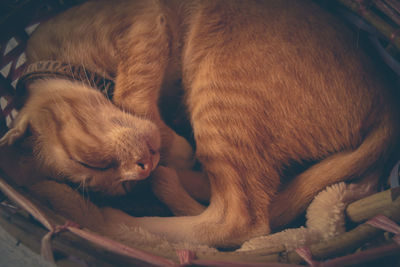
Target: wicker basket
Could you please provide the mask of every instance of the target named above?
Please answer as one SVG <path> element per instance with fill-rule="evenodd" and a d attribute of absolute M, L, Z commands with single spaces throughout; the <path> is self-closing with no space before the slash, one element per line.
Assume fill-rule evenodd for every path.
<path fill-rule="evenodd" d="M 64 225 L 65 220 L 28 198 L 17 188 L 10 186 L 5 173 L 0 170 L 0 226 L 34 251 L 49 254 L 50 238 L 53 251 L 46 257 L 60 264 L 70 258 L 78 259 L 89 265 L 101 266 L 116 265 L 132 265 L 136 266 L 161 265 L 169 266 L 181 264 L 207 266 L 287 266 L 278 263 L 304 264 L 330 266 L 373 266 L 378 263 L 384 266 L 400 266 L 400 227 L 395 223 L 400 223 L 400 187 L 393 188 L 353 203 L 347 208 L 347 212 L 356 218 L 362 209 L 364 217 L 354 220 L 365 223 L 353 225 L 351 230 L 327 243 L 316 244 L 306 249 L 301 249 L 289 253 L 280 248 L 256 251 L 246 253 L 218 252 L 211 254 L 180 251 L 175 255 L 170 255 L 166 258 L 142 251 L 138 248 L 129 248 L 116 243 L 112 246 L 104 246 L 104 238 L 90 234 L 69 223 L 60 228 L 55 225 Z M 17 1 L 3 0 L 0 4 L 0 121 L 0 134 L 3 135 L 16 115 L 15 104 L 15 85 L 25 66 L 24 49 L 30 34 L 41 21 L 83 0 L 44 0 L 40 1 L 26 0 Z M 321 4 L 333 9 L 339 15 L 362 34 L 366 35 L 394 74 L 400 76 L 400 3 L 396 0 L 375 0 L 367 1 L 353 0 L 323 1 L 319 0 Z M 392 187 L 398 186 L 399 176 L 399 165 L 392 173 Z M 378 213 L 382 215 L 373 219 Z M 391 232 L 396 235 L 386 233 Z"/>

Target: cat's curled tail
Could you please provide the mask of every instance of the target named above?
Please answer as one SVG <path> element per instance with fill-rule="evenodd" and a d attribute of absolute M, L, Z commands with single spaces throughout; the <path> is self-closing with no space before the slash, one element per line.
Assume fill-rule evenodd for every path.
<path fill-rule="evenodd" d="M 313 166 L 294 178 L 281 192 L 279 192 L 271 205 L 270 212 L 271 221 L 270 222 L 272 230 L 288 224 L 296 217 L 304 211 L 317 193 L 324 188 L 332 184 L 343 181 L 348 181 L 353 179 L 374 178 L 379 178 L 382 174 L 383 168 L 388 159 L 391 155 L 390 151 L 399 143 L 396 140 L 398 136 L 399 130 L 392 115 L 394 113 L 384 112 L 385 116 L 376 127 L 371 130 L 359 147 L 351 151 L 345 151 L 331 155 Z"/>

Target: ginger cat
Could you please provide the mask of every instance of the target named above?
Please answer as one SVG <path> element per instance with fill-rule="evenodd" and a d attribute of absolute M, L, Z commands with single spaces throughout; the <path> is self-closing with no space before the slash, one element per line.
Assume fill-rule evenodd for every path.
<path fill-rule="evenodd" d="M 113 103 L 131 114 L 133 125 L 138 117 L 145 118 L 147 127 L 138 131 L 155 138 L 153 122 L 162 134 L 160 146 L 168 157 L 175 135 L 161 120 L 157 105 L 160 93 L 178 77 L 182 77 L 186 103 L 196 142 L 196 157 L 201 163 L 209 178 L 211 197 L 207 209 L 192 200 L 176 181 L 176 176 L 160 167 L 161 177 L 173 177 L 170 184 L 168 179 L 159 178 L 169 193 L 165 201 L 182 208 L 184 216 L 164 218 L 153 217 L 135 218 L 115 209 L 107 208 L 100 209 L 89 216 L 84 216 L 72 205 L 55 196 L 51 186 L 35 191 L 49 197 L 54 207 L 65 207 L 60 212 L 74 218 L 77 222 L 118 239 L 135 239 L 125 229 L 139 226 L 164 236 L 173 241 L 186 241 L 216 246 L 238 245 L 249 238 L 269 233 L 271 228 L 287 224 L 305 209 L 316 193 L 330 184 L 379 174 L 397 145 L 398 136 L 398 110 L 391 92 L 391 85 L 361 48 L 355 46 L 354 34 L 339 21 L 313 2 L 306 0 L 237 1 L 233 0 L 197 1 L 92 1 L 73 8 L 40 26 L 30 41 L 27 50 L 29 61 L 57 60 L 81 65 L 116 81 Z M 104 144 L 84 151 L 95 158 L 93 167 L 105 168 L 109 166 L 109 155 Z M 304 162 L 315 162 L 312 166 L 295 177 L 284 177 L 285 169 Z M 149 151 L 158 150 L 158 141 L 150 141 Z M 29 116 L 18 120 L 15 128 L 24 129 L 19 125 L 28 120 Z M 79 139 L 81 134 L 77 132 L 67 137 Z M 60 135 L 56 128 L 47 135 Z M 123 155 L 130 155 L 122 145 Z M 5 139 L 15 140 L 10 133 Z M 179 200 L 182 194 L 188 202 Z"/>

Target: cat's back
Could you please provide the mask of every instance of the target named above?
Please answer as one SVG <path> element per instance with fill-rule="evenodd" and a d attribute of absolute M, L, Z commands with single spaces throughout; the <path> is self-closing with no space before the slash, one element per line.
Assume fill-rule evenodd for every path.
<path fill-rule="evenodd" d="M 396 120 L 392 110 L 396 109 L 392 97 L 393 86 L 386 78 L 374 61 L 365 52 L 362 42 L 358 42 L 358 36 L 337 18 L 312 1 L 286 1 L 207 1 L 199 5 L 199 11 L 190 19 L 186 45 L 183 56 L 184 68 L 184 82 L 188 91 L 188 103 L 192 118 L 197 119 L 198 132 L 203 132 L 203 124 L 209 126 L 212 117 L 213 127 L 219 127 L 234 114 L 238 117 L 246 118 L 243 127 L 251 138 L 269 144 L 272 139 L 274 144 L 269 145 L 269 155 L 279 155 L 283 158 L 295 158 L 298 154 L 312 159 L 320 158 L 322 153 L 329 154 L 345 149 L 356 148 L 367 133 L 388 116 L 392 128 Z"/>
<path fill-rule="evenodd" d="M 119 42 L 123 41 L 128 32 L 137 15 L 145 13 L 145 10 L 154 5 L 153 1 L 144 1 L 140 0 L 128 1 L 119 0 L 115 1 L 103 1 L 89 1 L 77 6 L 73 7 L 62 13 L 41 24 L 28 41 L 28 45 L 26 50 L 28 61 L 33 62 L 41 60 L 57 60 L 73 64 L 82 65 L 109 78 L 115 78 L 118 61 L 121 60 L 118 56 L 118 48 Z"/>

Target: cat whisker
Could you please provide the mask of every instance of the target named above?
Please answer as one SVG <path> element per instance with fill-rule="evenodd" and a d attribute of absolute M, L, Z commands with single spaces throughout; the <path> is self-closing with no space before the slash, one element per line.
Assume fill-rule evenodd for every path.
<path fill-rule="evenodd" d="M 107 75 L 105 75 L 106 73 L 105 69 L 103 69 L 102 72 L 103 86 L 105 89 L 106 87 L 105 76 Z M 109 96 L 109 94 L 107 91 L 105 95 L 108 100 L 111 100 Z"/>
<path fill-rule="evenodd" d="M 90 183 L 90 180 L 93 178 L 89 177 L 86 177 L 81 180 L 83 181 L 81 181 L 76 189 L 76 190 L 80 190 L 84 192 L 87 191 L 87 185 L 88 179 Z"/>
<path fill-rule="evenodd" d="M 75 189 L 75 191 L 81 191 L 84 187 L 84 181 L 82 180 Z"/>
<path fill-rule="evenodd" d="M 92 84 L 92 80 L 88 77 L 86 68 L 84 64 L 83 63 L 82 61 L 81 65 L 83 69 L 83 72 L 85 76 L 85 79 L 90 86 L 90 87 L 94 87 L 92 88 L 96 87 Z"/>
<path fill-rule="evenodd" d="M 87 178 L 83 179 L 81 183 L 82 189 L 82 196 L 85 201 L 86 197 L 85 199 L 86 189 L 86 179 Z"/>
<path fill-rule="evenodd" d="M 82 59 L 81 60 L 81 65 L 83 69 L 83 72 L 85 76 L 85 78 L 87 82 L 90 86 L 91 87 L 95 88 L 96 87 L 95 85 L 95 81 L 90 79 L 87 74 L 87 69 Z"/>
<path fill-rule="evenodd" d="M 82 181 L 81 183 L 82 187 L 82 196 L 84 200 L 85 200 L 87 204 L 86 207 L 89 207 L 90 200 L 90 196 L 89 192 L 88 187 L 87 185 L 89 184 L 93 177 L 85 177 Z M 86 198 L 85 196 L 86 194 Z"/>
<path fill-rule="evenodd" d="M 73 71 L 72 67 L 70 63 L 71 62 L 70 59 L 67 59 L 68 62 L 67 62 L 72 75 L 72 77 L 75 81 L 76 79 L 76 78 Z M 71 55 L 71 54 L 70 52 L 71 48 L 72 47 L 68 46 L 68 50 L 69 50 L 67 54 L 67 55 Z"/>

